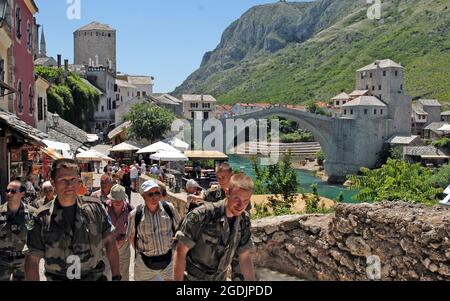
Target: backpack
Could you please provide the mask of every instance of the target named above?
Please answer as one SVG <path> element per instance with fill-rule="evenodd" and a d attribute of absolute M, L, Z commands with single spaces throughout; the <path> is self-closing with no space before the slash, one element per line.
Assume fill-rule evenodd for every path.
<path fill-rule="evenodd" d="M 134 245 L 137 250 L 137 244 L 138 228 L 142 218 L 144 207 L 144 205 L 138 205 L 136 209 L 135 222 L 135 226 Z M 173 213 L 169 205 L 166 201 L 162 201 L 162 204 L 164 209 L 169 216 L 171 220 L 173 235 L 175 235 L 175 233 L 174 218 Z"/>

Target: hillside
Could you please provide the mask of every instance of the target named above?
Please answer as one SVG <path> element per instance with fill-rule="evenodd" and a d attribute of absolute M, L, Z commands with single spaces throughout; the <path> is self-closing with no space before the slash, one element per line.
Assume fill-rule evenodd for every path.
<path fill-rule="evenodd" d="M 354 87 L 355 71 L 377 59 L 389 58 L 402 64 L 406 70 L 406 90 L 415 98 L 436 98 L 444 102 L 450 102 L 450 0 L 405 0 L 383 1 L 381 20 L 368 20 L 367 15 L 367 5 L 365 0 L 319 0 L 311 3 L 279 3 L 263 5 L 252 8 L 225 30 L 220 43 L 214 51 L 206 53 L 199 69 L 189 76 L 173 93 L 177 95 L 185 93 L 205 93 L 215 95 L 222 103 L 251 102 L 297 103 L 313 99 L 328 100 L 343 90 L 352 91 Z"/>

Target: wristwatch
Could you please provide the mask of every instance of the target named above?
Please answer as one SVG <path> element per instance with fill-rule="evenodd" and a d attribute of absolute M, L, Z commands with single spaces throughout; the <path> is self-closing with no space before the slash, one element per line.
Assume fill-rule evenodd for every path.
<path fill-rule="evenodd" d="M 122 280 L 122 276 L 120 275 L 116 275 L 118 276 L 112 276 L 112 281 L 121 281 Z"/>

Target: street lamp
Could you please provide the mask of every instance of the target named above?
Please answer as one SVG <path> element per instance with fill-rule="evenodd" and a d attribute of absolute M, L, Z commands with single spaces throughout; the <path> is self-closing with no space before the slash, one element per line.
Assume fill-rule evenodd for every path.
<path fill-rule="evenodd" d="M 9 8 L 8 1 L 8 0 L 0 0 L 0 27 L 2 27 L 6 19 L 7 11 L 8 6 Z"/>
<path fill-rule="evenodd" d="M 56 113 L 54 113 L 53 115 L 52 113 L 53 126 L 56 127 L 59 125 L 60 116 Z"/>

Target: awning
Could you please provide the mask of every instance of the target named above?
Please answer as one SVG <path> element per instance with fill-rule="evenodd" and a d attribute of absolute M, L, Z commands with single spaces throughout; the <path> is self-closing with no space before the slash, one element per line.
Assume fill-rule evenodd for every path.
<path fill-rule="evenodd" d="M 47 155 L 54 160 L 56 160 L 63 159 L 64 157 L 56 151 L 52 149 L 46 148 L 41 148 L 41 151 Z"/>
<path fill-rule="evenodd" d="M 186 151 L 185 154 L 190 160 L 221 160 L 225 161 L 229 159 L 229 157 L 225 154 L 221 152 L 217 151 Z"/>
<path fill-rule="evenodd" d="M 88 143 L 89 142 L 95 142 L 99 140 L 99 139 L 98 135 L 94 134 L 87 134 Z"/>
<path fill-rule="evenodd" d="M 56 150 L 65 151 L 70 151 L 71 149 L 69 144 L 65 143 L 56 142 L 51 140 L 43 140 L 43 141 L 47 146 L 48 148 Z"/>
<path fill-rule="evenodd" d="M 0 97 L 2 97 L 11 94 L 15 93 L 16 91 L 15 89 L 7 84 L 3 81 L 0 80 L 0 89 L 1 87 L 0 93 Z M 6 93 L 3 93 L 3 90 L 7 90 L 10 92 Z"/>
<path fill-rule="evenodd" d="M 423 159 L 450 159 L 450 157 L 446 155 L 421 155 L 420 157 Z"/>
<path fill-rule="evenodd" d="M 446 132 L 450 133 L 450 124 L 445 124 L 447 125 L 444 125 L 440 128 L 437 130 L 440 131 Z"/>
<path fill-rule="evenodd" d="M 114 129 L 108 134 L 108 138 L 111 140 L 112 139 L 126 130 L 131 127 L 132 123 L 128 121 L 120 125 Z"/>

